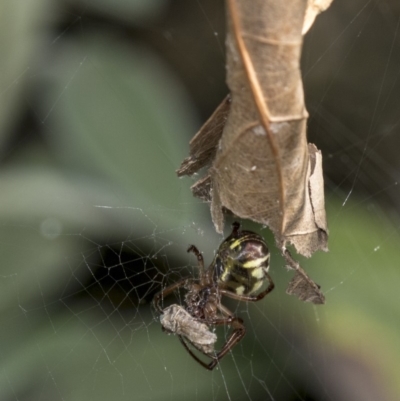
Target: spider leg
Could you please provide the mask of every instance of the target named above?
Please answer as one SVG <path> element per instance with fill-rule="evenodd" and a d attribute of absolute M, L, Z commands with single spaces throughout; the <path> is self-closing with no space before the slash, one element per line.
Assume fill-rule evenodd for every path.
<path fill-rule="evenodd" d="M 199 266 L 201 273 L 204 271 L 204 261 L 203 257 L 201 253 L 195 245 L 190 245 L 188 249 L 187 250 L 188 253 L 192 252 L 197 258 Z"/>
<path fill-rule="evenodd" d="M 222 348 L 213 359 L 207 366 L 207 369 L 212 370 L 219 362 L 246 334 L 246 330 L 242 319 L 240 318 L 230 316 L 230 318 L 226 319 L 221 319 L 221 322 L 212 322 L 216 325 L 222 325 L 231 324 L 233 329 L 232 333 Z M 226 322 L 229 321 L 229 323 Z"/>
<path fill-rule="evenodd" d="M 230 298 L 241 301 L 245 301 L 254 302 L 258 301 L 262 299 L 269 293 L 273 290 L 275 286 L 269 274 L 265 272 L 265 274 L 268 280 L 269 284 L 267 288 L 263 291 L 257 295 L 254 296 L 250 295 L 245 295 L 237 294 L 231 291 L 222 288 L 218 291 L 222 294 Z"/>
<path fill-rule="evenodd" d="M 160 300 L 166 297 L 174 291 L 179 288 L 184 286 L 188 283 L 188 279 L 183 279 L 169 286 L 155 295 L 153 299 L 153 306 L 161 313 L 163 313 L 163 310 L 160 305 Z M 186 251 L 194 253 L 197 258 L 200 272 L 200 276 L 203 277 L 204 271 L 204 262 L 203 257 L 199 250 L 193 244 Z"/>
<path fill-rule="evenodd" d="M 179 336 L 181 342 L 187 351 L 192 357 L 196 361 L 205 368 L 212 371 L 222 358 L 244 337 L 246 330 L 242 319 L 236 317 L 224 306 L 220 305 L 218 308 L 225 317 L 212 319 L 207 321 L 207 324 L 215 326 L 224 325 L 232 325 L 233 331 L 228 339 L 219 352 L 214 355 L 211 355 L 196 347 L 192 344 L 199 352 L 212 359 L 208 364 L 200 359 L 190 348 L 186 340 L 183 336 Z"/>
<path fill-rule="evenodd" d="M 196 355 L 194 353 L 190 348 L 187 343 L 187 342 L 183 336 L 180 335 L 178 336 L 182 344 L 186 350 L 196 362 L 197 362 L 205 368 L 209 370 L 213 370 L 211 369 L 213 368 L 210 369 L 209 366 L 213 361 L 212 362 L 208 364 L 203 361 Z M 204 355 L 213 359 L 216 357 L 207 354 L 202 351 L 202 350 L 195 347 L 198 351 L 204 354 Z"/>
<path fill-rule="evenodd" d="M 239 236 L 240 229 L 241 225 L 239 222 L 233 222 L 232 225 L 232 232 L 230 236 L 235 238 Z"/>
<path fill-rule="evenodd" d="M 160 300 L 164 299 L 166 297 L 170 294 L 177 289 L 186 285 L 188 281 L 188 279 L 182 279 L 160 291 L 160 292 L 156 293 L 153 299 L 153 305 L 155 309 L 161 313 L 163 313 L 163 310 L 160 304 Z"/>

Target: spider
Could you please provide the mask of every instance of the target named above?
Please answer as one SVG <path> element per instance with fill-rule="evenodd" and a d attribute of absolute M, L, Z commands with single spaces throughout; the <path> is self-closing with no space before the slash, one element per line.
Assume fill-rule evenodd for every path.
<path fill-rule="evenodd" d="M 199 250 L 193 245 L 188 248 L 188 252 L 192 252 L 197 257 L 199 273 L 197 278 L 187 278 L 178 281 L 159 292 L 154 296 L 153 305 L 161 314 L 161 322 L 164 330 L 176 334 L 187 351 L 198 363 L 208 370 L 212 370 L 227 353 L 244 337 L 246 330 L 242 319 L 236 316 L 220 302 L 223 295 L 236 300 L 255 302 L 262 299 L 273 290 L 274 284 L 268 272 L 269 266 L 269 250 L 263 238 L 254 232 L 241 230 L 239 223 L 235 222 L 231 233 L 221 244 L 210 266 L 205 270 L 203 257 Z M 203 346 L 204 342 L 200 341 L 203 335 L 210 336 L 212 326 L 232 326 L 232 333 L 219 351 L 214 351 L 214 344 L 216 340 L 211 340 L 211 345 Z M 174 305 L 174 310 L 162 309 L 160 301 L 181 287 L 187 291 L 184 298 L 186 306 Z M 194 353 L 193 348 L 212 360 L 208 363 L 204 362 Z M 268 285 L 266 289 L 260 292 L 259 291 L 267 279 Z"/>

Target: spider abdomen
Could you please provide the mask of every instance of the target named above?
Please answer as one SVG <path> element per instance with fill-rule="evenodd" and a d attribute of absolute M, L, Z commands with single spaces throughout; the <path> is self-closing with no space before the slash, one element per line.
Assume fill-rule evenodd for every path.
<path fill-rule="evenodd" d="M 269 251 L 267 246 L 262 237 L 252 232 L 245 231 L 241 231 L 238 236 L 228 237 L 221 245 L 214 260 L 214 270 L 215 278 L 222 287 L 230 291 L 239 295 L 246 295 L 253 294 L 260 290 L 265 281 L 269 266 Z"/>

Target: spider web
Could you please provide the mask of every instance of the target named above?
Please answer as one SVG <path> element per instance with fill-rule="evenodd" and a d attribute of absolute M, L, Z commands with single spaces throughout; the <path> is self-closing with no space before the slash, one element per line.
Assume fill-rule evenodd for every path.
<path fill-rule="evenodd" d="M 161 332 L 159 319 L 150 304 L 155 291 L 182 278 L 196 275 L 196 258 L 185 250 L 193 243 L 202 251 L 207 266 L 223 238 L 214 233 L 208 207 L 190 196 L 190 179 L 178 180 L 174 172 L 187 152 L 187 142 L 227 92 L 224 82 L 224 9 L 213 0 L 179 1 L 168 4 L 161 1 L 100 2 L 72 0 L 53 4 L 39 0 L 22 11 L 16 8 L 2 17 L 4 72 L 0 81 L 2 160 L 0 177 L 1 337 L 0 400 L 259 400 L 392 400 L 400 393 L 396 375 L 399 356 L 398 264 L 399 248 L 398 132 L 399 38 L 400 9 L 396 1 L 334 0 L 332 7 L 317 20 L 304 45 L 303 68 L 307 107 L 310 113 L 309 140 L 323 150 L 331 252 L 300 260 L 302 265 L 323 290 L 328 303 L 322 307 L 304 304 L 284 293 L 292 274 L 286 271 L 268 229 L 243 221 L 244 228 L 263 234 L 271 249 L 271 275 L 277 287 L 264 300 L 251 304 L 224 299 L 224 304 L 244 321 L 248 334 L 210 373 L 189 357 L 176 337 Z M 218 337 L 227 338 L 229 329 L 223 328 Z"/>

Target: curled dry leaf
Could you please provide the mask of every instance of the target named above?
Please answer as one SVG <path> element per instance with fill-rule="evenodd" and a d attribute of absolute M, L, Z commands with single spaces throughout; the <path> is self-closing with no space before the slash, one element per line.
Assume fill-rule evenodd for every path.
<path fill-rule="evenodd" d="M 325 298 L 323 294 L 320 290 L 320 286 L 313 281 L 302 268 L 292 257 L 290 253 L 287 249 L 283 248 L 282 253 L 289 269 L 295 270 L 295 274 L 290 282 L 288 287 L 286 291 L 287 294 L 297 296 L 301 300 L 307 302 L 311 302 L 315 304 L 325 304 Z"/>
<path fill-rule="evenodd" d="M 302 33 L 303 35 L 307 32 L 314 22 L 315 19 L 318 14 L 324 11 L 329 7 L 332 2 L 332 0 L 308 0 L 306 13 L 305 16 L 304 20 Z"/>
<path fill-rule="evenodd" d="M 281 250 L 286 250 L 286 244 L 292 244 L 300 254 L 309 257 L 318 249 L 327 251 L 327 227 L 325 211 L 321 152 L 312 144 L 307 144 L 306 133 L 307 112 L 305 108 L 300 66 L 303 26 L 310 23 L 305 17 L 307 9 L 315 11 L 317 1 L 297 0 L 227 0 L 228 15 L 227 50 L 227 80 L 231 93 L 221 104 L 192 140 L 190 144 L 190 156 L 185 159 L 177 172 L 179 176 L 192 174 L 207 166 L 206 175 L 192 186 L 193 195 L 210 202 L 213 222 L 218 232 L 223 232 L 224 220 L 223 210 L 227 209 L 237 216 L 250 219 L 270 227 Z M 298 291 L 292 290 L 299 298 L 313 302 L 313 297 L 299 296 Z M 302 275 L 306 283 L 314 282 Z"/>

